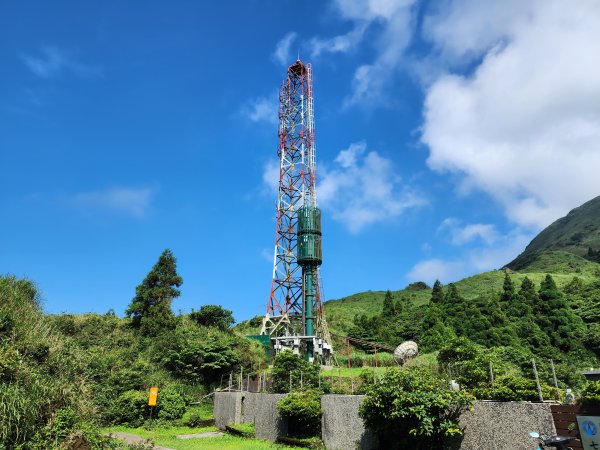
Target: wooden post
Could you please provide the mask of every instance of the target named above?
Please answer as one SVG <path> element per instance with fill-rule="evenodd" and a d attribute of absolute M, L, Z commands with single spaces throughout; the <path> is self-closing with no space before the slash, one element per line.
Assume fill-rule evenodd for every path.
<path fill-rule="evenodd" d="M 534 358 L 531 359 L 535 378 L 538 392 L 540 401 L 543 402 L 543 396 L 540 383 L 536 365 L 535 360 Z"/>
<path fill-rule="evenodd" d="M 338 388 L 341 394 L 341 370 L 338 366 Z"/>
<path fill-rule="evenodd" d="M 321 373 L 319 370 L 318 381 L 318 386 L 320 390 L 321 387 Z"/>
<path fill-rule="evenodd" d="M 556 374 L 554 364 L 552 359 L 550 359 L 551 368 L 553 379 L 554 384 L 557 394 L 557 401 L 561 402 L 560 401 L 561 398 L 560 394 L 560 390 L 558 386 Z"/>
<path fill-rule="evenodd" d="M 292 374 L 290 371 L 289 380 L 289 390 L 291 393 L 292 389 Z"/>
<path fill-rule="evenodd" d="M 346 340 L 347 348 L 347 364 L 349 369 L 351 368 L 350 355 L 350 341 L 348 336 Z"/>
<path fill-rule="evenodd" d="M 302 391 L 303 387 L 303 373 L 301 370 L 300 384 L 300 388 Z"/>
<path fill-rule="evenodd" d="M 231 391 L 232 387 L 232 383 L 233 379 L 232 380 L 233 372 L 231 372 L 229 378 L 229 382 L 228 391 Z"/>
<path fill-rule="evenodd" d="M 261 391 L 262 383 L 262 379 L 260 370 L 259 369 L 258 375 L 257 392 L 260 393 Z"/>
<path fill-rule="evenodd" d="M 374 357 L 375 367 L 378 367 L 377 354 L 377 346 L 375 343 L 374 348 Z"/>
<path fill-rule="evenodd" d="M 250 386 L 249 381 L 250 383 L 250 376 L 248 372 L 247 376 L 247 380 L 246 389 L 247 392 L 250 392 Z"/>
<path fill-rule="evenodd" d="M 491 361 L 489 363 L 489 373 L 491 388 L 494 389 L 494 380 L 493 365 Z"/>
<path fill-rule="evenodd" d="M 350 368 L 350 372 L 351 386 L 351 390 L 352 396 L 354 393 L 354 383 L 352 371 L 352 368 Z"/>

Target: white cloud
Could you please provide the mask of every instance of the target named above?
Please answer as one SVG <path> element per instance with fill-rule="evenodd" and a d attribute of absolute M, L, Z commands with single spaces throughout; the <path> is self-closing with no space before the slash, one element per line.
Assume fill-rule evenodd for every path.
<path fill-rule="evenodd" d="M 504 0 L 500 2 L 485 2 L 478 0 L 453 0 L 439 3 L 435 12 L 424 17 L 422 28 L 424 37 L 434 44 L 443 61 L 451 64 L 462 63 L 469 58 L 478 57 L 488 52 L 490 48 L 500 45 L 507 39 L 512 38 L 517 30 L 523 26 L 535 9 L 545 4 L 545 0 Z"/>
<path fill-rule="evenodd" d="M 273 60 L 282 65 L 287 67 L 294 62 L 291 47 L 297 37 L 297 33 L 293 32 L 288 32 L 276 45 L 276 47 L 272 55 Z"/>
<path fill-rule="evenodd" d="M 394 173 L 392 162 L 373 151 L 368 151 L 365 142 L 352 143 L 347 149 L 340 151 L 332 164 L 323 163 L 320 167 L 317 194 L 319 205 L 330 214 L 333 219 L 343 223 L 350 232 L 357 233 L 369 225 L 395 218 L 408 208 L 421 206 L 427 203 L 426 199 L 415 191 L 403 185 L 399 176 Z M 277 195 L 280 172 L 278 162 L 271 160 L 264 166 L 262 178 L 263 184 L 268 190 L 269 195 Z"/>
<path fill-rule="evenodd" d="M 402 184 L 399 176 L 394 173 L 392 162 L 373 151 L 368 151 L 364 142 L 351 144 L 349 148 L 341 151 L 335 160 L 334 166 L 323 165 L 317 189 L 319 204 L 330 213 L 332 218 L 343 223 L 351 232 L 355 233 L 372 224 L 394 218 L 400 215 L 405 209 L 422 205 L 427 202 L 423 197 Z"/>
<path fill-rule="evenodd" d="M 262 177 L 264 185 L 267 187 L 269 194 L 277 195 L 279 185 L 280 173 L 280 166 L 278 161 L 270 160 L 265 164 Z"/>
<path fill-rule="evenodd" d="M 139 218 L 144 217 L 148 211 L 150 207 L 151 198 L 156 189 L 148 188 L 113 187 L 107 189 L 76 194 L 71 199 L 72 204 L 84 210 L 111 210 L 119 212 Z"/>
<path fill-rule="evenodd" d="M 456 0 L 445 4 L 429 21 L 427 34 L 443 54 L 466 58 L 474 56 L 475 69 L 468 75 L 446 74 L 438 78 L 428 89 L 426 95 L 422 140 L 430 149 L 428 164 L 433 170 L 462 174 L 463 191 L 476 188 L 487 192 L 503 205 L 507 216 L 518 225 L 542 228 L 569 210 L 600 193 L 597 174 L 600 163 L 600 53 L 600 3 L 593 0 L 580 0 L 576 6 L 559 0 L 520 2 L 496 2 L 490 11 L 479 1 Z"/>
<path fill-rule="evenodd" d="M 479 240 L 488 245 L 493 244 L 499 237 L 494 224 L 482 224 L 480 223 L 463 225 L 459 219 L 453 218 L 446 218 L 437 230 L 441 232 L 448 232 L 452 245 L 464 245 L 474 241 Z"/>
<path fill-rule="evenodd" d="M 444 283 L 451 281 L 457 281 L 464 272 L 464 263 L 457 261 L 446 261 L 439 259 L 434 258 L 422 261 L 416 264 L 407 275 L 408 281 L 423 281 L 431 285 L 437 279 Z"/>
<path fill-rule="evenodd" d="M 314 38 L 309 41 L 312 56 L 316 57 L 324 53 L 346 53 L 353 50 L 364 41 L 366 31 L 370 28 L 374 29 L 372 42 L 375 49 L 375 56 L 372 62 L 359 66 L 354 73 L 352 84 L 352 92 L 344 99 L 343 107 L 349 107 L 355 105 L 360 105 L 366 108 L 381 104 L 386 104 L 389 100 L 385 95 L 385 90 L 391 78 L 398 68 L 405 50 L 411 40 L 412 28 L 412 8 L 416 0 L 336 0 L 333 5 L 340 19 L 352 21 L 352 29 L 346 33 L 329 38 Z"/>
<path fill-rule="evenodd" d="M 267 97 L 260 97 L 249 100 L 242 107 L 240 111 L 241 115 L 247 118 L 253 122 L 266 122 L 274 125 L 278 124 L 278 117 L 279 105 L 276 93 Z"/>
<path fill-rule="evenodd" d="M 346 34 L 324 39 L 320 38 L 312 38 L 309 43 L 312 58 L 316 58 L 325 53 L 346 53 L 352 50 L 360 43 L 369 23 L 363 22 L 358 24 Z"/>
<path fill-rule="evenodd" d="M 84 64 L 78 61 L 66 50 L 55 46 L 42 46 L 40 56 L 34 56 L 26 54 L 21 54 L 20 57 L 28 68 L 36 75 L 42 78 L 51 78 L 65 72 L 69 72 L 78 76 L 89 76 L 97 74 L 98 69 Z"/>
<path fill-rule="evenodd" d="M 442 258 L 431 258 L 418 262 L 409 272 L 406 276 L 409 281 L 423 281 L 431 283 L 438 279 L 444 283 L 453 282 L 478 273 L 502 268 L 506 264 L 513 260 L 516 256 L 522 252 L 533 236 L 516 229 L 504 236 L 497 235 L 492 243 L 483 242 L 483 245 L 465 250 L 461 255 L 446 259 Z"/>

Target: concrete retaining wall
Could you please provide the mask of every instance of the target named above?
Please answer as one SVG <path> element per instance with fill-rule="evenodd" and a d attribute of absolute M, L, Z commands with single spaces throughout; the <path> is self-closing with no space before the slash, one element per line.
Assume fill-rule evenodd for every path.
<path fill-rule="evenodd" d="M 214 396 L 214 409 L 215 425 L 223 430 L 228 423 L 240 423 L 241 417 L 241 392 L 216 392 Z"/>
<path fill-rule="evenodd" d="M 254 415 L 254 420 L 256 437 L 260 439 L 264 439 L 272 441 L 276 441 L 279 436 L 283 436 L 287 434 L 287 422 L 279 415 L 276 404 L 279 400 L 286 396 L 286 394 L 248 394 L 257 397 L 255 398 L 256 406 L 256 411 Z"/>
<path fill-rule="evenodd" d="M 338 450 L 343 450 L 359 448 L 362 449 L 374 449 L 378 448 L 376 436 L 369 430 L 365 430 L 362 419 L 358 415 L 358 410 L 360 403 L 364 397 L 363 395 L 325 395 L 321 397 L 322 417 L 322 439 L 327 449 Z"/>
<path fill-rule="evenodd" d="M 223 430 L 228 423 L 253 423 L 255 426 L 255 433 L 257 438 L 276 441 L 278 437 L 287 434 L 287 422 L 278 414 L 277 407 L 277 402 L 288 394 L 268 394 L 241 392 L 215 392 L 214 411 L 215 425 Z"/>
<path fill-rule="evenodd" d="M 500 450 L 504 449 L 528 450 L 534 447 L 536 442 L 527 433 L 534 431 L 550 435 L 555 431 L 549 404 L 518 402 L 495 402 L 477 401 L 474 406 L 474 410 L 463 414 L 459 422 L 464 431 L 464 437 L 460 446 L 460 450 Z M 287 394 L 226 393 L 218 391 L 215 395 L 214 413 L 216 426 L 223 428 L 229 423 L 255 423 L 256 437 L 273 441 L 287 432 L 287 424 L 279 415 L 275 404 Z M 378 448 L 376 438 L 369 430 L 365 430 L 362 421 L 358 416 L 358 409 L 363 396 L 341 395 L 324 395 L 321 400 L 323 414 L 322 421 L 322 439 L 327 449 L 336 450 L 360 448 L 367 450 Z"/>
<path fill-rule="evenodd" d="M 461 450 L 499 449 L 529 450 L 535 447 L 535 440 L 528 435 L 529 431 L 536 431 L 541 434 L 552 435 L 556 433 L 549 404 L 520 402 L 497 402 L 479 401 L 475 403 L 473 411 L 464 413 L 460 419 L 460 425 L 464 430 L 464 437 L 460 446 Z"/>

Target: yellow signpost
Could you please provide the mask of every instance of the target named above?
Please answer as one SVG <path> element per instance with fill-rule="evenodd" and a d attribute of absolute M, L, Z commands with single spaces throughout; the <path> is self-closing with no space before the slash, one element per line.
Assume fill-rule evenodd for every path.
<path fill-rule="evenodd" d="M 151 406 L 155 406 L 157 405 L 158 387 L 154 386 L 150 388 L 148 401 L 148 405 Z"/>

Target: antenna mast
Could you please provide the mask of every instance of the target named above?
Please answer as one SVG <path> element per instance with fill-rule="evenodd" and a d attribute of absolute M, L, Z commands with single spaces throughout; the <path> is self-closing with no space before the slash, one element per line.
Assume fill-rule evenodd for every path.
<path fill-rule="evenodd" d="M 279 98 L 279 143 L 280 175 L 278 192 L 274 263 L 271 289 L 261 333 L 269 336 L 276 352 L 286 349 L 305 355 L 310 362 L 317 356 L 321 362 L 328 362 L 332 352 L 331 341 L 322 310 L 319 277 L 319 268 L 322 262 L 321 210 L 317 208 L 316 183 L 316 148 L 314 138 L 314 111 L 312 69 L 311 65 L 302 63 L 299 59 L 288 68 L 286 80 L 282 83 Z"/>

